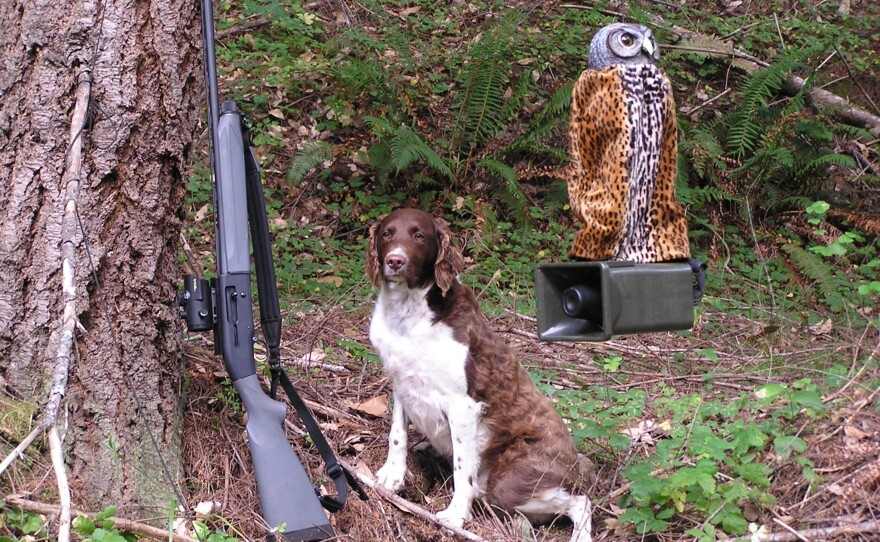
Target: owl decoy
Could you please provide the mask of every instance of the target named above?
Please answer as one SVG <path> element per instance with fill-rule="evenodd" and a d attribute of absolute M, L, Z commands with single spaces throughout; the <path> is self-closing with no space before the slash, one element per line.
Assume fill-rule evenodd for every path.
<path fill-rule="evenodd" d="M 580 76 L 573 89 L 569 130 L 570 142 L 570 163 L 566 171 L 570 205 L 576 217 L 583 223 L 570 251 L 572 257 L 584 260 L 625 260 L 640 263 L 685 260 L 690 256 L 685 212 L 675 197 L 678 145 L 675 105 L 670 81 L 656 65 L 659 49 L 650 30 L 640 25 L 616 23 L 600 29 L 591 41 L 587 68 Z"/>
<path fill-rule="evenodd" d="M 596 70 L 615 65 L 632 65 L 655 64 L 659 58 L 659 49 L 650 29 L 644 26 L 621 23 L 615 23 L 602 28 L 596 33 L 591 41 L 588 58 L 588 68 Z"/>

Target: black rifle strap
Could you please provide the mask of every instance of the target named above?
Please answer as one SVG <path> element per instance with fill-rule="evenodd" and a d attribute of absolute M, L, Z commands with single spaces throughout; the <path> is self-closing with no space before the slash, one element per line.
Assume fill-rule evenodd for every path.
<path fill-rule="evenodd" d="M 271 366 L 272 378 L 271 395 L 273 399 L 278 382 L 288 396 L 324 461 L 327 475 L 333 480 L 337 490 L 337 498 L 326 495 L 319 495 L 319 500 L 324 508 L 331 512 L 337 512 L 344 507 L 347 497 L 349 486 L 357 492 L 361 500 L 367 500 L 368 497 L 354 476 L 340 464 L 310 411 L 295 389 L 283 368 L 279 365 Z"/>

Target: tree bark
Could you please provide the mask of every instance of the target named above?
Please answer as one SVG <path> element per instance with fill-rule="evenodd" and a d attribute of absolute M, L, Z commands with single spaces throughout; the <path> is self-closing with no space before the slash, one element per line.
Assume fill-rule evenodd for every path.
<path fill-rule="evenodd" d="M 56 2 L 45 0 L 11 0 L 0 3 L 0 168 L 6 181 L 0 196 L 0 316 L 0 376 L 18 393 L 38 405 L 47 399 L 55 354 L 58 350 L 63 307 L 61 238 L 66 168 L 75 95 L 82 84 L 90 84 L 90 105 L 85 125 L 81 127 L 82 161 L 78 202 L 79 220 L 85 232 L 75 237 L 78 331 L 74 343 L 65 404 L 58 418 L 73 479 L 74 501 L 92 509 L 110 504 L 123 505 L 126 515 L 133 515 L 131 506 L 167 512 L 172 492 L 147 433 L 149 426 L 176 481 L 180 472 L 181 402 L 181 327 L 173 301 L 179 279 L 176 258 L 185 175 L 200 111 L 197 101 L 202 84 L 198 2 L 179 0 L 124 0 Z"/>

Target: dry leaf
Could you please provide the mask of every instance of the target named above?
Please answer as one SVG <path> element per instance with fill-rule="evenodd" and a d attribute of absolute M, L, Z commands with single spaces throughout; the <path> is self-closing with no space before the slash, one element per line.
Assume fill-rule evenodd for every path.
<path fill-rule="evenodd" d="M 387 395 L 383 394 L 361 403 L 353 404 L 351 406 L 354 410 L 368 414 L 377 417 L 382 417 L 386 414 L 388 407 L 388 400 Z"/>
<path fill-rule="evenodd" d="M 336 276 L 329 276 L 325 277 L 317 278 L 317 282 L 322 283 L 327 283 L 335 285 L 337 288 L 341 286 L 343 282 L 343 278 Z"/>
<path fill-rule="evenodd" d="M 844 427 L 844 432 L 847 436 L 856 440 L 860 440 L 868 437 L 868 434 L 864 432 L 853 426 L 848 425 Z"/>
<path fill-rule="evenodd" d="M 826 319 L 816 324 L 810 325 L 809 324 L 808 328 L 813 335 L 822 335 L 829 334 L 833 328 L 832 319 Z"/>
<path fill-rule="evenodd" d="M 198 222 L 202 221 L 207 215 L 209 209 L 209 205 L 205 203 L 205 205 L 198 209 L 195 215 L 195 221 Z"/>

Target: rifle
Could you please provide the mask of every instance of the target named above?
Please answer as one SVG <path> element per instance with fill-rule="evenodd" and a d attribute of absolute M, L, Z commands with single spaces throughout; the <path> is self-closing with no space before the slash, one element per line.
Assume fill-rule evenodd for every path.
<path fill-rule="evenodd" d="M 209 125 L 211 133 L 217 267 L 217 278 L 207 280 L 191 275 L 184 275 L 184 288 L 177 296 L 180 313 L 190 331 L 213 331 L 215 354 L 222 355 L 227 372 L 248 414 L 246 427 L 263 515 L 267 524 L 288 542 L 303 542 L 323 540 L 335 536 L 324 509 L 335 512 L 344 506 L 349 484 L 363 500 L 367 498 L 352 475 L 340 465 L 309 411 L 296 392 L 280 363 L 281 319 L 261 176 L 245 122 L 232 101 L 226 101 L 218 109 L 218 91 L 214 45 L 213 8 L 211 0 L 201 0 Z M 287 407 L 273 398 L 279 382 L 287 393 L 325 462 L 326 471 L 336 485 L 337 497 L 319 496 L 287 439 L 283 426 Z M 271 397 L 264 392 L 257 377 L 254 356 L 255 333 L 250 284 L 249 232 L 252 245 L 262 327 L 272 376 Z"/>

